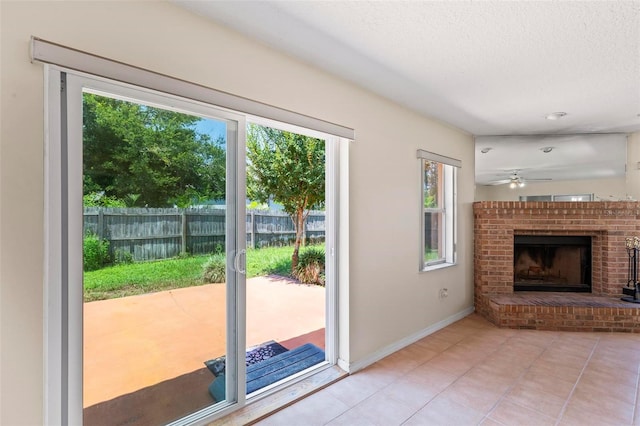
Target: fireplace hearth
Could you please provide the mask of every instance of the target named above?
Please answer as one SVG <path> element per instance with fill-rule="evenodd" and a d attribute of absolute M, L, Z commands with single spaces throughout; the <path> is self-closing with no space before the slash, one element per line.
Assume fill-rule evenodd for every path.
<path fill-rule="evenodd" d="M 591 236 L 527 235 L 514 235 L 514 291 L 541 291 L 564 292 L 591 292 Z"/>

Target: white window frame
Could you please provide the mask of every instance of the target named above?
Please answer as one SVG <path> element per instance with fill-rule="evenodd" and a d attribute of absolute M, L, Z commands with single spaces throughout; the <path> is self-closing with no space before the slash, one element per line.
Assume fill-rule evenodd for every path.
<path fill-rule="evenodd" d="M 424 150 L 417 150 L 420 168 L 420 237 L 419 260 L 419 271 L 423 272 L 455 265 L 457 261 L 456 245 L 457 221 L 457 169 L 461 167 L 462 161 Z M 438 240 L 438 252 L 443 254 L 437 259 L 428 262 L 425 258 L 425 247 L 426 241 L 425 234 L 426 228 L 425 215 L 429 212 L 442 213 L 440 230 L 443 234 Z M 440 163 L 438 180 L 439 184 L 438 195 L 438 208 L 424 208 L 425 197 L 424 193 L 425 165 L 427 161 Z"/>

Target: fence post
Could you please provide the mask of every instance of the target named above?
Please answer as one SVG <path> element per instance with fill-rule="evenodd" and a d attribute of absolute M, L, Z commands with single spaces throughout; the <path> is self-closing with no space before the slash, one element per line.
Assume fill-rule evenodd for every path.
<path fill-rule="evenodd" d="M 182 224 L 181 231 L 181 254 L 184 254 L 183 255 L 187 253 L 187 218 L 186 209 L 181 210 L 181 220 Z"/>
<path fill-rule="evenodd" d="M 307 223 L 309 215 L 306 215 L 308 216 L 304 218 L 302 225 L 303 229 L 302 230 L 302 244 L 300 244 L 304 247 L 306 247 L 307 243 Z"/>
<path fill-rule="evenodd" d="M 97 233 L 99 240 L 103 240 L 105 235 L 104 228 L 104 212 L 102 207 L 98 208 L 97 229 Z"/>
<path fill-rule="evenodd" d="M 255 241 L 257 230 L 257 226 L 255 218 L 255 211 L 251 211 L 250 214 L 251 225 L 251 229 L 250 248 L 255 249 L 256 245 L 256 241 Z"/>

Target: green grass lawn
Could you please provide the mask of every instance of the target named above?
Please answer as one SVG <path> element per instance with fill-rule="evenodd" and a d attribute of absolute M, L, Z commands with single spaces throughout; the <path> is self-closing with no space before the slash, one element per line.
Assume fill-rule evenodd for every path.
<path fill-rule="evenodd" d="M 425 250 L 425 261 L 431 261 L 439 259 L 439 253 L 437 248 L 435 249 L 429 249 L 428 246 Z"/>
<path fill-rule="evenodd" d="M 209 256 L 205 255 L 149 262 L 118 265 L 84 273 L 84 302 L 115 298 L 177 288 L 195 286 L 204 284 L 202 277 L 202 269 Z M 272 274 L 289 276 L 290 275 L 292 247 L 271 247 L 259 249 L 247 249 L 247 278 Z"/>

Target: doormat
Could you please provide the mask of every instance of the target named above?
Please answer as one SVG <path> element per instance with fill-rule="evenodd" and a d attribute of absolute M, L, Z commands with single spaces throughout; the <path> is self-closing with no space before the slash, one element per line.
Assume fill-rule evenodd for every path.
<path fill-rule="evenodd" d="M 248 366 L 246 373 L 246 394 L 248 395 L 254 392 L 284 379 L 322 362 L 325 361 L 325 352 L 311 343 L 307 343 L 299 347 L 284 352 Z M 213 381 L 208 388 L 210 394 L 216 402 L 224 401 L 226 397 L 226 383 L 224 374 L 220 374 Z"/>
<path fill-rule="evenodd" d="M 258 345 L 248 349 L 246 353 L 246 367 L 268 359 L 274 356 L 288 351 L 288 349 L 274 341 L 269 341 L 259 345 Z M 203 362 L 212 373 L 216 377 L 224 372 L 226 366 L 225 356 L 224 356 Z"/>

